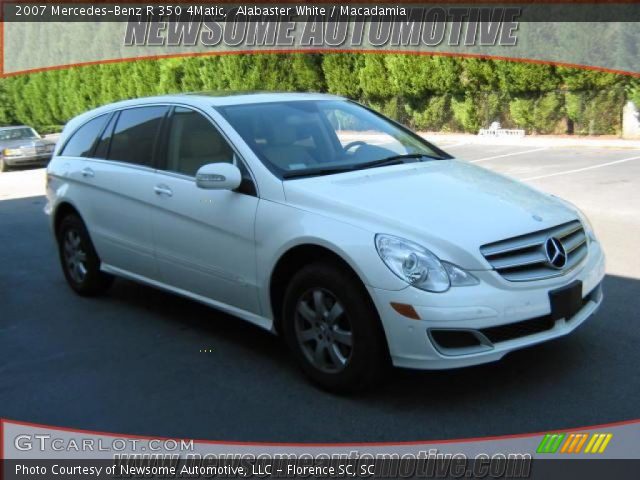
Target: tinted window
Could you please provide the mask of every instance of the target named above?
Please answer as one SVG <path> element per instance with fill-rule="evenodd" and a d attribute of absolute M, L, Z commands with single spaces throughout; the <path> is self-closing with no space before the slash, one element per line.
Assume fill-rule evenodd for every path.
<path fill-rule="evenodd" d="M 94 151 L 93 158 L 104 159 L 108 159 L 109 148 L 112 136 L 114 125 L 118 117 L 118 113 L 115 113 L 111 118 L 100 139 Z"/>
<path fill-rule="evenodd" d="M 212 124 L 201 114 L 189 109 L 177 107 L 172 116 L 171 126 L 168 139 L 166 169 L 170 171 L 177 172 L 194 177 L 198 169 L 205 164 L 222 162 L 233 163 L 233 151 L 224 138 Z"/>
<path fill-rule="evenodd" d="M 115 127 L 110 146 L 108 159 L 150 166 L 153 160 L 153 149 L 156 137 L 163 118 L 169 108 L 162 106 L 155 106 L 151 107 L 140 107 L 121 111 Z"/>
<path fill-rule="evenodd" d="M 89 156 L 97 137 L 102 131 L 109 116 L 109 114 L 105 114 L 91 120 L 78 129 L 71 137 L 65 146 L 61 155 L 76 157 L 85 157 Z"/>

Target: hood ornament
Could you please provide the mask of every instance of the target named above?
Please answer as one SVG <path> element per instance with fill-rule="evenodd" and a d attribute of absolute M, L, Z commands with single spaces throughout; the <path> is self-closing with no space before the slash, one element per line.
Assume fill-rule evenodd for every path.
<path fill-rule="evenodd" d="M 547 259 L 547 263 L 552 267 L 559 270 L 566 266 L 568 257 L 565 249 L 561 242 L 556 237 L 550 237 L 545 241 L 544 248 Z"/>

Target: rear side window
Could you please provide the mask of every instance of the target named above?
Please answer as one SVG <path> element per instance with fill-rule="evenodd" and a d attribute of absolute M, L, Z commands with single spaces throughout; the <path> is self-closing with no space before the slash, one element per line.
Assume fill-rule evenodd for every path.
<path fill-rule="evenodd" d="M 168 110 L 167 106 L 152 106 L 150 107 L 139 107 L 121 111 L 112 136 L 108 157 L 110 159 L 140 165 L 151 166 L 153 162 L 153 148 L 163 119 Z"/>
<path fill-rule="evenodd" d="M 115 113 L 111 118 L 101 137 L 96 146 L 93 154 L 93 158 L 102 159 L 108 159 L 109 148 L 113 131 L 114 125 L 118 117 L 118 113 Z"/>
<path fill-rule="evenodd" d="M 105 114 L 92 119 L 81 127 L 74 133 L 66 144 L 61 154 L 61 155 L 75 157 L 87 157 L 89 156 L 99 134 L 101 134 L 109 116 L 109 114 Z"/>

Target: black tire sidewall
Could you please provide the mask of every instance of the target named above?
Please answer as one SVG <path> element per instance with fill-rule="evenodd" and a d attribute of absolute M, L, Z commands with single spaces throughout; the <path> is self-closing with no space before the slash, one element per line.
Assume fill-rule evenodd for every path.
<path fill-rule="evenodd" d="M 357 277 L 345 268 L 329 263 L 308 265 L 294 275 L 285 294 L 282 324 L 283 336 L 304 372 L 316 383 L 325 389 L 339 393 L 355 391 L 370 387 L 382 373 L 389 362 L 386 347 L 386 342 L 377 311 L 366 290 Z M 303 294 L 313 288 L 322 288 L 332 293 L 342 304 L 350 321 L 353 338 L 353 351 L 349 362 L 345 369 L 337 373 L 326 373 L 316 368 L 307 358 L 298 342 L 295 330 L 295 312 L 298 301 Z"/>

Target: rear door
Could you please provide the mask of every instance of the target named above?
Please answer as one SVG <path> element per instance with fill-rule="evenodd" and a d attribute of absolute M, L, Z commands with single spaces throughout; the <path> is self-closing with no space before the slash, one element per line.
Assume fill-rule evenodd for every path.
<path fill-rule="evenodd" d="M 150 105 L 128 108 L 115 113 L 97 145 L 91 158 L 87 160 L 84 169 L 88 183 L 92 185 L 91 215 L 94 220 L 93 240 L 104 263 L 121 270 L 152 279 L 157 279 L 157 269 L 155 264 L 152 225 L 152 211 L 158 195 L 154 192 L 156 145 L 162 125 L 169 110 L 167 105 Z"/>
<path fill-rule="evenodd" d="M 64 196 L 72 201 L 82 217 L 93 239 L 96 235 L 96 231 L 100 230 L 99 220 L 96 216 L 93 206 L 93 200 L 96 194 L 93 172 L 89 167 L 88 162 L 103 131 L 112 117 L 112 113 L 107 113 L 96 117 L 86 122 L 73 133 L 63 146 L 58 156 L 52 161 L 48 167 L 50 174 L 63 178 L 71 186 L 65 186 L 69 190 Z M 98 248 L 98 254 L 103 252 Z"/>
<path fill-rule="evenodd" d="M 255 185 L 247 168 L 227 140 L 205 115 L 193 109 L 176 106 L 168 122 L 155 184 L 156 189 L 154 223 L 156 254 L 159 268 L 163 281 L 177 288 L 254 313 L 259 313 L 256 273 L 254 226 L 258 200 Z M 202 165 L 218 162 L 236 163 L 243 173 L 243 185 L 236 191 L 199 189 L 195 182 L 195 174 Z"/>

